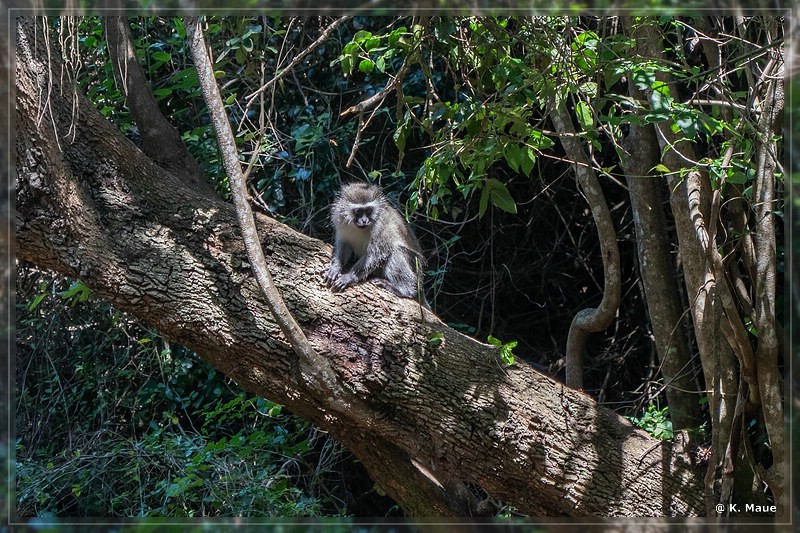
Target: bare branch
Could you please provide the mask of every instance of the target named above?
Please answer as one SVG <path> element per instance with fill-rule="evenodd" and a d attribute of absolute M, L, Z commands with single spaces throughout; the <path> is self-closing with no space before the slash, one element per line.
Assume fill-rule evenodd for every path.
<path fill-rule="evenodd" d="M 333 403 L 344 412 L 353 407 L 342 400 L 342 390 L 328 361 L 318 355 L 287 308 L 283 299 L 274 284 L 266 263 L 248 200 L 245 182 L 240 165 L 234 138 L 215 79 L 198 18 L 188 16 L 185 24 L 193 59 L 195 63 L 204 98 L 208 106 L 231 185 L 232 196 L 251 267 L 276 321 L 300 360 L 305 379 L 333 395 Z"/>
<path fill-rule="evenodd" d="M 346 16 L 337 19 L 327 28 L 321 34 L 311 45 L 301 52 L 283 69 L 274 75 L 270 80 L 255 91 L 248 95 L 245 107 L 249 108 L 253 100 L 260 94 L 268 89 L 290 72 L 299 64 L 302 59 L 327 40 L 331 33 L 352 17 Z"/>
<path fill-rule="evenodd" d="M 562 105 L 551 109 L 550 114 L 568 158 L 572 160 L 578 182 L 590 208 L 597 227 L 604 270 L 604 290 L 600 305 L 596 308 L 587 308 L 576 313 L 569 330 L 566 351 L 566 381 L 568 386 L 575 388 L 582 388 L 583 384 L 582 368 L 583 354 L 589 333 L 601 331 L 610 325 L 618 310 L 621 296 L 620 260 L 616 233 L 608 206 L 599 183 L 581 143 L 577 138 L 567 109 Z"/>

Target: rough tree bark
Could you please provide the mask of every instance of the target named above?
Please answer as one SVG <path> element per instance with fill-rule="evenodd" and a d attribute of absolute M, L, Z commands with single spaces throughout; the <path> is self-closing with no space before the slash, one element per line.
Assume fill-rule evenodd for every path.
<path fill-rule="evenodd" d="M 475 510 L 459 508 L 449 484 L 438 479 L 457 479 L 480 486 L 491 495 L 533 516 L 676 516 L 705 514 L 701 476 L 680 446 L 657 441 L 581 393 L 563 386 L 521 362 L 504 368 L 495 349 L 451 330 L 417 304 L 364 284 L 337 295 L 324 288 L 321 276 L 331 248 L 261 215 L 256 218 L 262 244 L 277 286 L 317 353 L 329 360 L 345 393 L 369 411 L 338 411 L 324 392 L 310 387 L 302 377 L 299 362 L 271 315 L 251 274 L 232 206 L 192 188 L 150 160 L 97 113 L 83 96 L 59 85 L 58 65 L 49 62 L 42 33 L 34 39 L 35 23 L 27 18 L 18 25 L 16 73 L 17 105 L 17 256 L 82 280 L 101 297 L 144 320 L 170 338 L 196 351 L 250 392 L 279 403 L 327 431 L 360 458 L 378 484 L 411 515 L 465 514 Z M 425 340 L 433 332 L 443 332 L 445 341 L 434 347 Z M 57 139 L 72 126 L 76 130 L 74 140 Z M 71 113 L 74 98 L 79 113 Z"/>

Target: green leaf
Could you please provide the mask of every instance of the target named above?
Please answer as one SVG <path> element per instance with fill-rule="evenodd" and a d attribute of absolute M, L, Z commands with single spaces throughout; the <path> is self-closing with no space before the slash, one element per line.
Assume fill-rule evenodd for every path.
<path fill-rule="evenodd" d="M 697 135 L 698 127 L 698 116 L 690 111 L 682 111 L 676 116 L 675 121 L 676 124 L 687 138 L 693 139 Z"/>
<path fill-rule="evenodd" d="M 737 170 L 733 172 L 729 175 L 727 179 L 728 183 L 735 184 L 743 184 L 747 181 L 747 177 L 745 173 Z"/>
<path fill-rule="evenodd" d="M 405 148 L 408 132 L 411 125 L 411 118 L 408 112 L 404 118 L 404 122 L 396 129 L 394 134 L 393 139 L 397 147 L 399 152 L 403 153 Z"/>
<path fill-rule="evenodd" d="M 368 59 L 363 59 L 359 65 L 359 69 L 362 73 L 367 74 L 371 73 L 375 69 L 375 64 L 372 60 Z"/>
<path fill-rule="evenodd" d="M 593 113 L 591 108 L 586 102 L 580 101 L 576 106 L 576 112 L 578 120 L 582 127 L 584 131 L 592 131 L 594 127 Z"/>
<path fill-rule="evenodd" d="M 534 166 L 536 159 L 536 151 L 530 147 L 526 147 L 524 151 L 525 157 L 523 157 L 521 163 L 522 169 L 526 176 L 530 176 L 532 170 Z M 516 206 L 514 212 L 516 214 Z"/>
<path fill-rule="evenodd" d="M 173 25 L 179 38 L 183 41 L 186 37 L 186 31 L 182 19 L 179 17 L 172 18 Z"/>
<path fill-rule="evenodd" d="M 61 298 L 67 300 L 72 298 L 72 306 L 79 302 L 85 302 L 89 297 L 92 291 L 80 281 L 76 281 L 71 284 L 69 289 L 61 293 Z"/>
<path fill-rule="evenodd" d="M 488 207 L 488 202 L 491 194 L 490 187 L 487 186 L 483 188 L 481 196 L 479 203 L 479 218 L 483 217 Z"/>
<path fill-rule="evenodd" d="M 654 112 L 661 113 L 672 111 L 672 104 L 673 100 L 670 94 L 669 87 L 664 83 L 657 83 L 650 95 L 650 102 Z"/>
<path fill-rule="evenodd" d="M 532 130 L 528 142 L 534 147 L 541 150 L 551 148 L 554 144 L 552 139 L 541 132 L 537 130 Z"/>
<path fill-rule="evenodd" d="M 388 37 L 388 43 L 390 47 L 395 47 L 399 42 L 403 34 L 403 33 L 407 32 L 407 27 L 403 26 L 394 30 Z"/>
<path fill-rule="evenodd" d="M 658 164 L 652 169 L 662 174 L 668 174 L 671 172 L 670 169 L 663 164 Z"/>
<path fill-rule="evenodd" d="M 372 33 L 366 30 L 359 30 L 354 36 L 352 40 L 352 41 L 356 42 L 368 39 L 372 37 Z"/>
<path fill-rule="evenodd" d="M 42 293 L 38 295 L 35 298 L 28 307 L 28 311 L 33 311 L 41 302 L 45 297 L 47 293 Z"/>
<path fill-rule="evenodd" d="M 501 359 L 505 364 L 509 366 L 513 365 L 515 361 L 514 356 L 510 349 L 507 349 L 507 345 L 501 348 Z"/>
<path fill-rule="evenodd" d="M 502 342 L 498 339 L 496 338 L 491 335 L 489 335 L 487 339 L 487 341 L 491 344 L 495 346 L 502 346 Z"/>
<path fill-rule="evenodd" d="M 432 346 L 439 346 L 444 339 L 444 334 L 441 332 L 435 332 L 427 336 L 427 342 Z"/>
<path fill-rule="evenodd" d="M 495 206 L 505 211 L 513 214 L 517 214 L 517 207 L 505 184 L 493 178 L 487 181 L 487 188 L 490 188 L 492 202 Z"/>
<path fill-rule="evenodd" d="M 523 158 L 523 148 L 514 142 L 509 142 L 505 147 L 504 152 L 504 156 L 508 164 L 514 172 L 519 172 L 521 162 Z"/>
<path fill-rule="evenodd" d="M 352 56 L 346 54 L 342 59 L 341 64 L 342 70 L 345 76 L 352 74 L 354 64 Z"/>
<path fill-rule="evenodd" d="M 358 45 L 354 42 L 351 41 L 345 45 L 342 51 L 342 55 L 345 56 L 350 56 L 358 53 Z"/>
<path fill-rule="evenodd" d="M 152 54 L 152 58 L 157 61 L 162 61 L 166 63 L 167 62 L 171 61 L 171 56 L 169 53 L 162 51 L 157 51 Z"/>

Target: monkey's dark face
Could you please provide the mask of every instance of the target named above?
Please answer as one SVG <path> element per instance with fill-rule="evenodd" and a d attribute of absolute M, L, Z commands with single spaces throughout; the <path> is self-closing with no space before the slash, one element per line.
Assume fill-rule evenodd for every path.
<path fill-rule="evenodd" d="M 373 208 L 370 204 L 366 206 L 361 206 L 357 207 L 352 210 L 353 222 L 357 227 L 362 228 L 366 228 L 370 226 L 373 222 Z"/>

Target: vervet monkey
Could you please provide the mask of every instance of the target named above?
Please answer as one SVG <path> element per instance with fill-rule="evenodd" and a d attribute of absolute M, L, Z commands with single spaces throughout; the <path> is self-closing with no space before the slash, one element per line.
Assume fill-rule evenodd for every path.
<path fill-rule="evenodd" d="M 368 279 L 402 297 L 418 299 L 421 282 L 420 272 L 425 264 L 418 241 L 398 210 L 391 206 L 379 187 L 365 183 L 351 183 L 343 185 L 331 207 L 331 218 L 335 231 L 334 251 L 324 278 L 334 291 L 340 291 L 352 285 Z M 357 258 L 351 268 L 344 270 L 353 255 Z"/>

